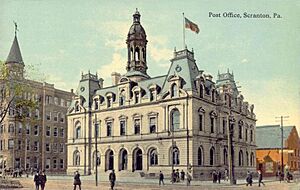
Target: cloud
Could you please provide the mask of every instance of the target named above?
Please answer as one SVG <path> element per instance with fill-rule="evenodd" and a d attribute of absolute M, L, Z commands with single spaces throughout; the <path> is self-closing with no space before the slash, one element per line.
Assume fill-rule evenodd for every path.
<path fill-rule="evenodd" d="M 45 78 L 46 78 L 46 81 L 45 82 L 56 85 L 54 87 L 59 89 L 63 89 L 68 91 L 70 88 L 71 87 L 76 87 L 77 85 L 77 81 L 72 82 L 64 80 L 66 79 L 64 78 L 63 78 L 57 75 L 53 74 L 47 74 Z"/>
<path fill-rule="evenodd" d="M 106 82 L 107 80 L 110 81 L 111 79 L 111 73 L 114 72 L 118 72 L 122 74 L 123 74 L 126 72 L 125 67 L 126 69 L 127 59 L 119 53 L 114 53 L 112 57 L 112 59 L 111 63 L 101 66 L 99 70 L 97 71 L 100 77 L 104 79 Z"/>
<path fill-rule="evenodd" d="M 240 61 L 242 62 L 240 63 L 245 64 L 249 62 L 248 59 L 245 58 Z"/>
<path fill-rule="evenodd" d="M 150 46 L 148 49 L 148 52 L 153 60 L 157 62 L 162 61 L 170 60 L 172 57 L 172 55 L 173 51 L 169 49 L 165 48 L 159 48 L 154 46 Z"/>
<path fill-rule="evenodd" d="M 105 46 L 109 47 L 113 47 L 115 51 L 124 50 L 126 49 L 126 45 L 124 40 L 120 39 L 116 39 L 118 40 L 108 40 L 105 42 Z"/>

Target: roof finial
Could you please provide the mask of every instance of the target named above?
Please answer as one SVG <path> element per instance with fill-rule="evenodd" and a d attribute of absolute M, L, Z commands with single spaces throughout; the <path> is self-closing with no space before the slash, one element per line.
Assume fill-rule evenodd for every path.
<path fill-rule="evenodd" d="M 18 32 L 17 23 L 14 21 L 13 21 L 15 26 L 15 36 L 17 36 L 17 30 Z"/>
<path fill-rule="evenodd" d="M 227 73 L 231 73 L 229 71 L 229 68 L 227 68 Z"/>

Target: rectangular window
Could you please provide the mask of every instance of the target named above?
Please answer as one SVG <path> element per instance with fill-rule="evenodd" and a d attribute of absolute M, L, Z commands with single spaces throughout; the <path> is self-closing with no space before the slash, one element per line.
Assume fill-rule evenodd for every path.
<path fill-rule="evenodd" d="M 18 145 L 17 149 L 20 150 L 21 150 L 22 144 L 21 140 L 18 140 Z"/>
<path fill-rule="evenodd" d="M 45 146 L 46 152 L 50 152 L 50 143 L 46 143 Z"/>
<path fill-rule="evenodd" d="M 211 128 L 211 133 L 214 133 L 214 118 L 212 117 L 210 118 Z"/>
<path fill-rule="evenodd" d="M 57 144 L 58 143 L 53 143 L 53 152 L 56 153 L 58 149 Z"/>
<path fill-rule="evenodd" d="M 50 158 L 47 158 L 46 160 L 46 164 L 45 168 L 48 169 L 50 169 L 50 165 L 51 161 Z"/>
<path fill-rule="evenodd" d="M 26 128 L 26 134 L 29 135 L 30 135 L 30 127 L 27 123 Z"/>
<path fill-rule="evenodd" d="M 60 106 L 65 106 L 65 100 L 63 99 L 61 99 L 60 104 Z"/>
<path fill-rule="evenodd" d="M 20 122 L 18 128 L 18 133 L 21 134 L 22 132 L 22 124 Z"/>
<path fill-rule="evenodd" d="M 111 122 L 107 122 L 107 136 L 112 136 L 112 123 Z"/>
<path fill-rule="evenodd" d="M 223 134 L 226 134 L 226 128 L 227 122 L 226 124 L 226 119 L 223 119 Z"/>
<path fill-rule="evenodd" d="M 53 168 L 56 169 L 57 167 L 57 159 L 55 158 L 53 158 Z"/>
<path fill-rule="evenodd" d="M 149 120 L 149 129 L 150 133 L 155 133 L 156 131 L 156 117 L 151 117 Z"/>
<path fill-rule="evenodd" d="M 47 112 L 46 114 L 46 118 L 47 120 L 51 120 L 51 112 Z"/>
<path fill-rule="evenodd" d="M 60 159 L 60 169 L 63 169 L 64 167 L 64 160 L 62 159 Z"/>
<path fill-rule="evenodd" d="M 64 144 L 62 143 L 60 143 L 60 152 L 63 153 L 64 151 Z"/>
<path fill-rule="evenodd" d="M 27 157 L 26 160 L 26 167 L 27 169 L 30 168 L 30 157 Z"/>
<path fill-rule="evenodd" d="M 3 148 L 3 142 L 4 141 L 0 140 L 0 149 L 2 152 Z"/>
<path fill-rule="evenodd" d="M 203 131 L 203 116 L 201 113 L 199 116 L 199 131 Z"/>
<path fill-rule="evenodd" d="M 56 105 L 60 105 L 58 104 L 59 102 L 58 101 L 58 97 L 54 97 L 54 104 Z"/>
<path fill-rule="evenodd" d="M 56 113 L 53 114 L 54 116 L 53 120 L 57 122 L 58 120 L 58 114 Z"/>
<path fill-rule="evenodd" d="M 26 141 L 26 148 L 29 152 L 30 150 L 30 140 L 28 138 Z"/>
<path fill-rule="evenodd" d="M 111 106 L 111 97 L 108 97 L 107 100 L 107 107 L 110 108 Z"/>
<path fill-rule="evenodd" d="M 56 126 L 53 131 L 53 136 L 56 137 L 58 136 L 58 128 Z"/>
<path fill-rule="evenodd" d="M 253 132 L 254 131 L 250 130 L 250 141 L 253 142 Z"/>
<path fill-rule="evenodd" d="M 35 125 L 34 128 L 34 135 L 37 136 L 38 136 L 39 132 L 39 126 Z"/>
<path fill-rule="evenodd" d="M 64 128 L 61 128 L 60 132 L 60 136 L 63 137 L 64 137 Z"/>
<path fill-rule="evenodd" d="M 126 134 L 126 126 L 125 121 L 120 121 L 120 135 L 122 136 Z"/>
<path fill-rule="evenodd" d="M 51 131 L 50 126 L 46 126 L 46 136 L 49 137 L 51 136 Z"/>
<path fill-rule="evenodd" d="M 135 119 L 134 122 L 134 133 L 135 135 L 140 134 L 140 119 Z"/>
<path fill-rule="evenodd" d="M 248 129 L 245 129 L 245 140 L 247 143 L 248 139 Z"/>
<path fill-rule="evenodd" d="M 34 151 L 39 151 L 39 142 L 38 141 L 34 141 Z"/>
<path fill-rule="evenodd" d="M 61 114 L 60 121 L 61 123 L 65 123 L 64 122 L 65 118 L 64 120 L 64 116 L 65 115 Z"/>
<path fill-rule="evenodd" d="M 13 139 L 9 139 L 8 142 L 8 149 L 13 149 L 14 147 L 14 140 Z"/>

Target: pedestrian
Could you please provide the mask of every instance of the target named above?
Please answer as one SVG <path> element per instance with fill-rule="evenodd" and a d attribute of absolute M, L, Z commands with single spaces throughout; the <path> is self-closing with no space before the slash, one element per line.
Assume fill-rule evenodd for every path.
<path fill-rule="evenodd" d="M 176 181 L 176 177 L 175 170 L 173 168 L 171 175 L 171 182 L 172 184 Z"/>
<path fill-rule="evenodd" d="M 226 180 L 227 182 L 229 178 L 228 173 L 228 169 L 225 169 L 224 174 L 224 182 Z"/>
<path fill-rule="evenodd" d="M 176 182 L 180 182 L 180 175 L 179 177 L 180 173 L 179 175 L 179 169 L 177 169 L 176 172 Z"/>
<path fill-rule="evenodd" d="M 39 178 L 41 189 L 42 190 L 44 190 L 47 179 L 46 174 L 45 176 L 45 171 L 44 170 L 40 173 Z"/>
<path fill-rule="evenodd" d="M 37 171 L 34 177 L 34 181 L 36 189 L 37 190 L 39 190 L 40 181 L 39 176 L 39 172 Z"/>
<path fill-rule="evenodd" d="M 73 190 L 76 190 L 77 185 L 79 188 L 79 190 L 81 190 L 81 184 L 80 175 L 78 171 L 76 171 L 74 175 L 74 184 L 73 182 L 74 187 Z"/>
<path fill-rule="evenodd" d="M 262 182 L 263 177 L 262 174 L 261 170 L 258 170 L 258 184 L 259 188 L 261 183 L 262 184 L 265 186 L 264 182 Z"/>
<path fill-rule="evenodd" d="M 252 175 L 250 171 L 247 171 L 246 183 L 247 181 L 246 186 L 250 185 L 251 186 L 252 186 L 253 180 L 252 179 Z"/>
<path fill-rule="evenodd" d="M 184 181 L 185 177 L 185 172 L 182 170 L 180 174 L 181 174 L 181 180 Z"/>
<path fill-rule="evenodd" d="M 115 189 L 114 188 L 116 179 L 115 170 L 113 169 L 111 173 L 109 175 L 109 182 L 110 180 L 111 190 Z"/>
<path fill-rule="evenodd" d="M 216 183 L 217 179 L 217 175 L 215 170 L 213 170 L 212 175 L 213 184 L 214 183 Z"/>
<path fill-rule="evenodd" d="M 219 169 L 217 172 L 217 178 L 219 185 L 220 183 L 221 177 L 221 173 Z"/>
<path fill-rule="evenodd" d="M 187 186 L 190 186 L 192 178 L 189 172 L 187 172 L 186 175 L 187 182 Z"/>
<path fill-rule="evenodd" d="M 159 185 L 160 187 L 162 183 L 164 186 L 164 176 L 162 172 L 160 170 L 159 177 Z"/>

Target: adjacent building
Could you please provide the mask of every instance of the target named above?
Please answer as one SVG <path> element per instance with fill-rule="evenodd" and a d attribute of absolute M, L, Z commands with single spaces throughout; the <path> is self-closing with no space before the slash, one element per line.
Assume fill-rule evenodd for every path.
<path fill-rule="evenodd" d="M 267 176 L 275 176 L 277 171 L 281 169 L 281 129 L 280 125 L 268 125 L 264 126 L 257 126 L 256 131 L 256 140 L 257 148 L 256 152 L 257 158 L 257 169 L 261 169 L 263 173 Z M 283 162 L 284 168 L 288 167 L 290 171 L 299 171 L 300 167 L 300 143 L 299 136 L 297 130 L 295 126 L 283 126 Z"/>
<path fill-rule="evenodd" d="M 165 75 L 152 77 L 147 74 L 147 36 L 140 20 L 141 15 L 137 10 L 133 15 L 133 23 L 129 30 L 126 41 L 128 60 L 124 65 L 128 71 L 124 74 L 112 73 L 113 86 L 103 87 L 103 79 L 96 74 L 88 73 L 82 75 L 73 100 L 67 114 L 68 126 L 68 165 L 67 172 L 71 174 L 77 170 L 83 174 L 94 174 L 97 165 L 102 177 L 114 168 L 118 175 L 135 176 L 146 175 L 155 176 L 161 171 L 169 175 L 173 169 L 177 169 L 191 172 L 194 178 L 205 179 L 211 177 L 211 172 L 216 169 L 225 170 L 228 166 L 228 134 L 232 132 L 233 149 L 232 153 L 236 175 L 245 175 L 247 170 L 255 170 L 256 163 L 255 148 L 255 127 L 256 121 L 254 111 L 254 106 L 245 101 L 244 97 L 237 89 L 233 73 L 227 72 L 218 74 L 216 83 L 211 75 L 204 73 L 201 69 L 201 65 L 197 65 L 194 56 L 194 52 L 186 48 L 178 51 L 174 50 L 174 54 L 170 61 L 170 65 Z"/>
<path fill-rule="evenodd" d="M 9 54 L 5 62 L 5 66 L 9 74 L 10 81 L 1 81 L 1 85 L 10 82 L 10 84 L 19 83 L 27 87 L 19 98 L 36 102 L 38 106 L 33 110 L 29 110 L 25 118 L 21 120 L 19 115 L 22 110 L 16 110 L 13 102 L 6 116 L 0 126 L 0 168 L 13 169 L 17 168 L 30 169 L 45 169 L 47 173 L 63 173 L 66 171 L 67 161 L 66 162 L 67 154 L 66 144 L 67 134 L 67 124 L 66 115 L 67 109 L 70 104 L 72 97 L 72 93 L 54 88 L 53 84 L 44 83 L 26 79 L 24 71 L 25 64 L 24 64 L 16 34 L 15 36 Z"/>

